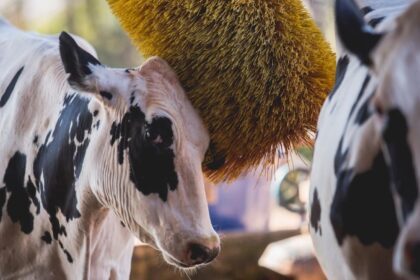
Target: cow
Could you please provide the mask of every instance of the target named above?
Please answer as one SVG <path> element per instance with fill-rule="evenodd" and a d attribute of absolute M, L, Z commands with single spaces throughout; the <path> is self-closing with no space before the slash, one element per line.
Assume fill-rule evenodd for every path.
<path fill-rule="evenodd" d="M 360 9 L 353 0 L 336 0 L 336 25 L 343 49 L 337 66 L 336 86 L 324 104 L 319 118 L 311 177 L 310 207 L 310 231 L 319 261 L 329 279 L 420 279 L 420 203 L 418 199 L 420 172 L 419 128 L 420 97 L 417 76 L 420 72 L 420 2 L 400 1 L 385 4 L 393 7 L 381 7 L 376 10 L 365 6 Z M 363 13 L 376 16 L 368 21 L 363 17 Z"/>
<path fill-rule="evenodd" d="M 190 103 L 174 72 L 165 61 L 157 57 L 148 58 L 139 68 L 121 69 L 107 67 L 98 60 L 92 47 L 82 39 L 64 32 L 57 36 L 46 36 L 22 31 L 1 20 L 0 25 L 0 272 L 0 279 L 128 279 L 133 249 L 133 236 L 161 251 L 164 259 L 170 264 L 187 269 L 206 264 L 216 257 L 220 248 L 219 238 L 211 225 L 205 194 L 201 164 L 209 142 L 209 135 L 198 114 Z"/>

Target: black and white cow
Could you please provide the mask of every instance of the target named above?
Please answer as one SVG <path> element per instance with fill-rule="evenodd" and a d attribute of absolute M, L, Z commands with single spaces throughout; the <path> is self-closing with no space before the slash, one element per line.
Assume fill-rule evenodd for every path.
<path fill-rule="evenodd" d="M 113 279 L 128 278 L 133 248 L 132 234 L 161 251 L 166 261 L 180 267 L 192 267 L 209 262 L 219 253 L 219 239 L 211 225 L 205 196 L 201 163 L 209 142 L 209 136 L 200 118 L 188 100 L 173 71 L 161 58 L 150 58 L 138 69 L 115 69 L 104 66 L 93 55 L 93 49 L 81 39 L 62 33 L 59 38 L 25 33 L 0 20 L 0 279 Z"/>
<path fill-rule="evenodd" d="M 336 87 L 324 105 L 320 116 L 312 171 L 310 229 L 319 260 L 329 279 L 416 279 L 420 279 L 420 203 L 418 199 L 420 174 L 420 124 L 419 120 L 420 104 L 420 51 L 420 2 L 404 1 L 375 1 L 384 6 L 378 8 L 381 12 L 366 6 L 361 9 L 351 0 L 337 0 L 336 5 L 337 30 L 343 45 L 349 52 L 342 52 L 338 62 Z M 368 25 L 363 17 L 363 12 L 376 15 Z M 381 21 L 377 28 L 372 28 Z"/>

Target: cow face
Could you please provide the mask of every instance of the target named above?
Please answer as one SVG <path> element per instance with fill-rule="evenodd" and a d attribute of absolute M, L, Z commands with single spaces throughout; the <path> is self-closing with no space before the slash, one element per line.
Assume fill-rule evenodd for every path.
<path fill-rule="evenodd" d="M 387 160 L 394 189 L 395 202 L 401 230 L 394 258 L 394 267 L 401 273 L 409 277 L 414 275 L 420 279 L 420 203 L 418 199 L 420 176 L 420 125 L 419 121 L 420 113 L 420 96 L 419 85 L 416 75 L 420 73 L 420 14 L 420 2 L 418 2 L 397 20 L 396 27 L 384 39 L 373 54 L 374 67 L 379 79 L 379 87 L 374 100 L 378 121 L 378 127 L 382 130 L 384 152 L 387 156 Z"/>
<path fill-rule="evenodd" d="M 112 209 L 126 226 L 141 240 L 161 250 L 166 262 L 182 267 L 190 267 L 209 262 L 219 253 L 219 238 L 211 226 L 204 189 L 204 182 L 201 166 L 209 141 L 209 136 L 200 118 L 188 100 L 174 72 L 165 61 L 156 57 L 148 59 L 139 69 L 111 69 L 102 65 L 93 57 L 78 47 L 72 39 L 63 33 L 60 38 L 60 50 L 65 69 L 69 73 L 68 80 L 72 87 L 91 95 L 98 103 L 102 104 L 98 114 L 103 123 L 96 136 L 92 136 L 91 144 L 93 153 L 91 165 L 90 184 L 93 193 L 102 206 Z"/>
<path fill-rule="evenodd" d="M 388 166 L 394 199 L 395 210 L 399 221 L 400 231 L 396 247 L 394 251 L 394 267 L 397 272 L 410 279 L 420 279 L 420 203 L 418 199 L 420 176 L 420 121 L 420 92 L 417 77 L 420 71 L 420 2 L 416 2 L 401 16 L 388 34 L 382 35 L 372 33 L 359 15 L 349 10 L 356 10 L 350 7 L 349 1 L 343 0 L 338 0 L 336 5 L 341 5 L 348 14 L 353 14 L 352 18 L 359 18 L 353 22 L 356 27 L 356 34 L 364 34 L 354 39 L 360 43 L 343 40 L 344 45 L 364 62 L 369 65 L 378 79 L 378 88 L 372 101 L 376 128 L 375 133 L 381 137 L 382 149 Z M 360 46 L 364 39 L 365 47 Z M 347 36 L 340 32 L 341 37 Z M 340 19 L 336 22 L 340 25 Z M 370 42 L 368 48 L 366 42 Z M 341 31 L 345 30 L 342 26 Z"/>

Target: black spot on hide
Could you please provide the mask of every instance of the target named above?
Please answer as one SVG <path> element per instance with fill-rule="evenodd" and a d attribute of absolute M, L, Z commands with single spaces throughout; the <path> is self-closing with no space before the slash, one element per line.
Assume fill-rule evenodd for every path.
<path fill-rule="evenodd" d="M 4 106 L 7 102 L 9 99 L 22 72 L 24 68 L 25 67 L 21 67 L 15 75 L 11 81 L 6 89 L 6 90 L 0 99 L 0 108 Z"/>
<path fill-rule="evenodd" d="M 33 144 L 38 145 L 39 136 L 37 135 L 35 135 L 33 140 Z"/>
<path fill-rule="evenodd" d="M 40 212 L 40 203 L 37 197 L 37 190 L 30 177 L 28 177 L 27 186 L 26 184 L 27 190 L 29 197 L 36 208 L 36 213 L 39 214 Z"/>
<path fill-rule="evenodd" d="M 134 93 L 133 91 L 130 96 L 130 104 L 131 106 L 134 105 L 135 98 Z"/>
<path fill-rule="evenodd" d="M 404 254 L 406 258 L 408 267 L 413 274 L 417 276 L 420 276 L 420 242 L 410 241 L 407 244 L 405 244 Z"/>
<path fill-rule="evenodd" d="M 6 201 L 6 188 L 0 188 L 0 221 L 1 223 L 2 215 L 2 210 L 4 205 Z"/>
<path fill-rule="evenodd" d="M 63 249 L 63 251 L 66 256 L 69 263 L 73 263 L 73 259 L 70 253 L 65 249 Z"/>
<path fill-rule="evenodd" d="M 351 108 L 350 115 L 349 113 L 349 118 L 352 116 L 358 105 L 360 101 L 364 95 L 367 87 L 371 79 L 370 75 L 368 74 L 367 74 L 360 89 L 359 93 Z"/>
<path fill-rule="evenodd" d="M 368 120 L 372 113 L 369 106 L 373 95 L 372 95 L 364 102 L 358 111 L 355 118 L 355 123 L 359 125 L 359 126 L 363 124 L 364 124 L 365 121 Z"/>
<path fill-rule="evenodd" d="M 391 179 L 402 201 L 402 212 L 405 220 L 413 210 L 418 197 L 418 190 L 414 166 L 412 157 L 412 153 L 407 140 L 408 128 L 404 115 L 397 109 L 393 109 L 388 112 L 387 119 L 383 133 L 383 136 L 386 144 L 386 148 L 390 158 L 390 164 L 389 168 L 391 176 Z"/>
<path fill-rule="evenodd" d="M 10 160 L 6 169 L 3 181 L 7 191 L 10 195 L 7 201 L 7 212 L 13 223 L 19 223 L 21 227 L 21 231 L 28 234 L 33 230 L 33 225 L 34 217 L 30 210 L 31 201 L 29 197 L 31 197 L 39 204 L 34 194 L 30 194 L 27 187 L 25 189 L 24 183 L 26 168 L 26 156 L 20 152 L 16 152 Z"/>
<path fill-rule="evenodd" d="M 65 233 L 65 228 L 61 226 L 57 216 L 59 209 L 65 217 L 67 221 L 81 217 L 77 207 L 77 202 L 75 184 L 80 174 L 83 164 L 86 150 L 89 144 L 92 125 L 92 115 L 87 108 L 90 101 L 75 94 L 65 96 L 63 106 L 53 131 L 49 132 L 44 142 L 40 147 L 33 165 L 35 180 L 37 188 L 41 190 L 42 205 L 49 215 L 54 238 L 58 240 L 58 235 Z"/>
<path fill-rule="evenodd" d="M 393 200 L 390 187 L 390 180 L 388 170 L 381 152 L 376 155 L 370 168 L 364 172 L 358 173 L 352 168 L 346 169 L 346 159 L 349 151 L 342 152 L 342 141 L 341 141 L 335 157 L 335 165 L 337 180 L 336 189 L 330 211 L 330 218 L 337 241 L 341 246 L 346 236 L 354 236 L 358 238 L 362 244 L 367 245 L 378 243 L 387 248 L 391 248 L 394 245 L 399 232 Z"/>
<path fill-rule="evenodd" d="M 349 64 L 349 59 L 347 55 L 346 55 L 342 57 L 341 56 L 337 63 L 336 70 L 336 74 L 335 83 L 334 87 L 329 96 L 329 100 L 331 100 L 343 81 Z"/>
<path fill-rule="evenodd" d="M 61 241 L 58 241 L 59 245 L 63 252 L 66 256 L 68 261 L 70 262 L 68 263 L 72 263 L 73 261 L 73 259 L 71 255 L 64 247 Z"/>
<path fill-rule="evenodd" d="M 320 223 L 321 215 L 321 207 L 318 195 L 317 189 L 315 188 L 312 201 L 311 206 L 310 223 L 315 232 L 318 232 L 318 230 L 320 235 L 321 233 L 321 227 Z"/>
<path fill-rule="evenodd" d="M 117 149 L 119 165 L 124 162 L 124 152 L 128 149 L 130 172 L 130 179 L 134 183 L 135 187 L 145 195 L 156 193 L 163 201 L 167 201 L 168 190 L 176 190 L 178 183 L 178 178 L 175 169 L 174 160 L 175 156 L 172 148 L 173 140 L 172 121 L 165 117 L 156 117 L 152 119 L 150 123 L 146 122 L 144 113 L 136 106 L 132 106 L 129 111 L 123 117 L 121 123 L 114 122 L 110 131 L 111 137 L 111 145 L 118 141 Z"/>
<path fill-rule="evenodd" d="M 99 129 L 100 124 L 100 120 L 99 120 L 92 126 L 96 129 Z"/>
<path fill-rule="evenodd" d="M 42 240 L 48 244 L 51 244 L 52 242 L 52 237 L 50 233 L 51 232 L 45 231 L 44 235 L 41 237 L 41 241 Z"/>
<path fill-rule="evenodd" d="M 110 92 L 104 91 L 100 91 L 100 95 L 104 98 L 110 100 L 112 100 L 113 96 Z"/>

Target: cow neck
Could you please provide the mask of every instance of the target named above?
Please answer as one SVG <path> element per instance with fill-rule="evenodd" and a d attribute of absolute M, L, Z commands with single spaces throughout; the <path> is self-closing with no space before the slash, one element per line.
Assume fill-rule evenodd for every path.
<path fill-rule="evenodd" d="M 109 278 L 109 266 L 105 271 L 103 268 L 108 265 L 109 260 L 120 258 L 125 255 L 131 257 L 134 246 L 134 239 L 131 233 L 126 226 L 110 209 L 101 208 L 100 210 L 95 212 L 89 219 L 85 221 L 85 231 L 84 242 L 82 242 L 85 246 L 84 255 L 79 256 L 84 259 L 83 279 L 90 279 L 93 277 L 100 279 Z M 121 266 L 117 266 L 118 270 L 125 270 Z"/>

